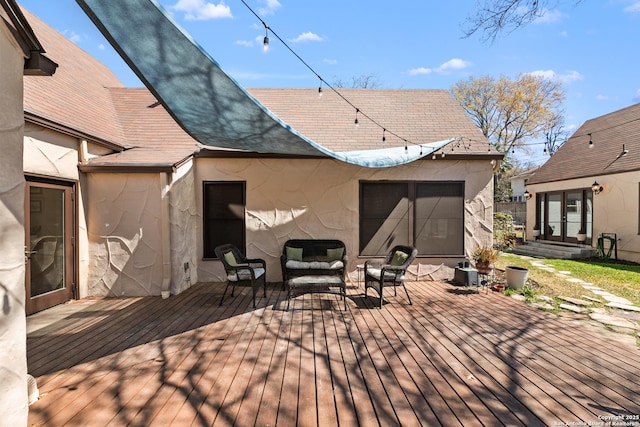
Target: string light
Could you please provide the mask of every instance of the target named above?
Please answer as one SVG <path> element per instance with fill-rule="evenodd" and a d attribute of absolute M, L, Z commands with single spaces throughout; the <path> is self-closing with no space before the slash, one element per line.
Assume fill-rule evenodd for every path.
<path fill-rule="evenodd" d="M 322 83 L 322 79 L 320 79 L 320 84 L 318 90 L 318 96 L 321 97 L 323 96 Z"/>
<path fill-rule="evenodd" d="M 591 133 L 588 133 L 589 139 L 589 148 L 593 148 L 593 144 L 592 135 Z"/>
<path fill-rule="evenodd" d="M 269 40 L 268 33 L 269 27 L 263 22 L 265 29 L 265 36 L 263 40 L 263 52 L 267 52 L 269 48 Z"/>
<path fill-rule="evenodd" d="M 385 134 L 386 130 L 384 127 L 383 130 L 382 143 L 385 144 L 386 142 L 386 138 Z"/>
<path fill-rule="evenodd" d="M 305 66 L 320 79 L 321 84 L 323 80 L 319 74 L 305 61 L 271 28 L 267 25 L 261 17 L 249 6 L 245 0 L 240 0 L 250 12 L 262 23 L 265 28 L 265 34 L 263 48 L 266 52 L 268 48 L 269 42 L 268 32 L 279 41 Z M 362 112 L 340 92 L 331 85 L 324 81 L 325 85 L 344 101 L 352 107 L 356 109 L 356 116 L 354 123 L 358 128 L 358 113 L 380 128 L 384 129 L 384 127 L 377 121 L 368 115 Z M 411 141 L 408 141 L 392 131 L 386 130 L 390 134 L 408 143 L 420 145 Z M 320 86 L 318 90 L 319 96 L 322 96 L 322 86 Z"/>

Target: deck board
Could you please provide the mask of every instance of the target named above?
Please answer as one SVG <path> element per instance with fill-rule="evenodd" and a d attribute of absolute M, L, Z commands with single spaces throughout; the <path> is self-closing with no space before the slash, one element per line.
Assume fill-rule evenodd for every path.
<path fill-rule="evenodd" d="M 611 333 L 576 320 L 561 318 L 494 292 L 473 292 L 441 282 L 412 282 L 407 284 L 414 305 L 409 305 L 402 291 L 396 296 L 389 292 L 381 309 L 374 306 L 374 295 L 365 300 L 362 286 L 348 285 L 347 309 L 337 295 L 309 294 L 293 298 L 288 311 L 286 294 L 278 284 L 269 287 L 267 297 L 258 299 L 254 310 L 248 288 L 219 304 L 223 284 L 197 284 L 179 296 L 76 301 L 60 310 L 63 315 L 27 334 L 28 371 L 36 377 L 42 398 L 30 407 L 29 425 L 61 426 L 66 425 L 177 425 L 181 426 L 308 425 L 328 426 L 347 425 L 485 425 L 530 426 L 599 421 L 598 417 L 640 414 L 640 349 L 612 339 Z M 26 321 L 41 321 L 44 315 L 37 314 Z"/>

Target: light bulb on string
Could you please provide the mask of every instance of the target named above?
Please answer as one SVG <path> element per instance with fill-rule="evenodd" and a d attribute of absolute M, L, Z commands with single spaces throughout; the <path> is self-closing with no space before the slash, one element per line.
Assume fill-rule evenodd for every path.
<path fill-rule="evenodd" d="M 269 48 L 269 42 L 268 31 L 269 27 L 265 25 L 265 36 L 263 40 L 263 52 L 267 52 Z"/>
<path fill-rule="evenodd" d="M 593 148 L 593 144 L 592 135 L 591 133 L 588 133 L 589 137 L 589 148 Z"/>
<path fill-rule="evenodd" d="M 357 127 L 355 128 L 359 127 L 359 122 L 358 117 L 359 109 L 356 109 L 356 114 L 354 122 L 354 125 Z"/>
<path fill-rule="evenodd" d="M 385 137 L 386 130 L 384 127 L 383 130 L 382 143 L 385 144 L 386 142 L 386 135 Z"/>

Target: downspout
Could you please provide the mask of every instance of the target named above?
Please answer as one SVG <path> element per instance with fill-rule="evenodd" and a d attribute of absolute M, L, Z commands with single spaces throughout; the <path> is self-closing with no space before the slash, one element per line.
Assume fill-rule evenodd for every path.
<path fill-rule="evenodd" d="M 162 275 L 161 295 L 164 300 L 170 296 L 171 274 L 171 258 L 170 223 L 170 173 L 160 173 L 161 189 L 161 206 L 162 262 L 163 262 Z"/>

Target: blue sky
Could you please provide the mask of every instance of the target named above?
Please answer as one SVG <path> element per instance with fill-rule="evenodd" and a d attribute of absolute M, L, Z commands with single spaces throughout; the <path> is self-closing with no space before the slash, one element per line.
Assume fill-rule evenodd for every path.
<path fill-rule="evenodd" d="M 561 81 L 566 92 L 565 113 L 567 127 L 574 130 L 587 120 L 640 102 L 640 59 L 638 44 L 640 40 L 640 0 L 586 0 L 576 5 L 576 0 L 560 0 L 536 22 L 499 37 L 492 42 L 482 42 L 480 35 L 463 38 L 465 20 L 473 13 L 477 4 L 476 0 L 434 1 L 397 0 L 392 2 L 375 0 L 354 2 L 330 0 L 318 1 L 244 0 L 270 28 L 323 79 L 331 84 L 339 80 L 349 83 L 353 77 L 372 76 L 379 88 L 430 89 L 448 89 L 459 80 L 486 75 L 515 77 L 522 73 L 538 73 Z M 232 76 L 244 87 L 317 87 L 320 79 L 270 33 L 269 51 L 263 52 L 262 44 L 266 29 L 241 0 L 159 0 L 181 26 Z M 73 0 L 23 0 L 18 2 L 111 68 L 128 87 L 143 86 Z M 545 160 L 541 146 L 532 145 L 530 154 L 519 153 L 519 157 L 539 163 Z"/>

